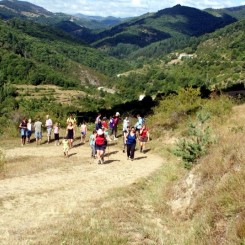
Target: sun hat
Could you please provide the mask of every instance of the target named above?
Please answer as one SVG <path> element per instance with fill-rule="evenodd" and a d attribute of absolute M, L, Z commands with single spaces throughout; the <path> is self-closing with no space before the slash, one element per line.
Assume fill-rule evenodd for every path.
<path fill-rule="evenodd" d="M 120 113 L 118 112 L 117 111 L 115 115 L 117 116 L 120 116 Z"/>
<path fill-rule="evenodd" d="M 98 135 L 102 135 L 104 133 L 102 129 L 98 129 L 97 133 Z"/>

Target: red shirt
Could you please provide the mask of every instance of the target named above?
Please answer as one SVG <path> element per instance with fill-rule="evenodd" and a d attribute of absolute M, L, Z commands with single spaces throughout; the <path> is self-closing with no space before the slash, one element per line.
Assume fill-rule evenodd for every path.
<path fill-rule="evenodd" d="M 148 130 L 149 129 L 145 128 L 141 131 L 139 132 L 141 132 L 140 135 L 142 137 L 147 137 Z"/>
<path fill-rule="evenodd" d="M 108 123 L 106 121 L 102 121 L 102 127 L 106 128 L 107 130 L 108 126 Z"/>

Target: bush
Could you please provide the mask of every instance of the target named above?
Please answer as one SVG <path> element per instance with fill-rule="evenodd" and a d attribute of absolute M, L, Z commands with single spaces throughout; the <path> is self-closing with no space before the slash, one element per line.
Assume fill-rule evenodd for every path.
<path fill-rule="evenodd" d="M 156 137 L 160 137 L 159 133 L 155 132 L 158 130 L 160 133 L 162 130 L 162 128 L 171 129 L 175 128 L 177 124 L 186 119 L 188 115 L 195 113 L 201 106 L 202 100 L 200 96 L 200 89 L 188 88 L 182 88 L 175 94 L 171 94 L 164 98 L 154 110 L 154 114 L 150 120 L 150 124 L 152 129 L 154 128 L 153 133 L 157 134 Z"/>
<path fill-rule="evenodd" d="M 181 139 L 177 141 L 176 147 L 173 151 L 173 153 L 177 156 L 181 157 L 184 162 L 185 166 L 185 168 L 190 169 L 192 166 L 199 158 L 207 153 L 207 150 L 210 144 L 214 142 L 211 136 L 211 131 L 210 127 L 206 125 L 206 121 L 210 118 L 210 114 L 198 113 L 197 114 L 196 118 L 197 116 L 196 122 L 190 122 L 188 128 L 188 132 L 189 138 L 187 138 Z"/>
<path fill-rule="evenodd" d="M 203 111 L 204 111 L 210 114 L 210 116 L 215 117 L 221 117 L 224 115 L 226 115 L 231 111 L 232 107 L 234 104 L 233 100 L 230 97 L 223 95 L 220 96 L 212 99 L 206 100 L 206 102 L 203 106 Z"/>

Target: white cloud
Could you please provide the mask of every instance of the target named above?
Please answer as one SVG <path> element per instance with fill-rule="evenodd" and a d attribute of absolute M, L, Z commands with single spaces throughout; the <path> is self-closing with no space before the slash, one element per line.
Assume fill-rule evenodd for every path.
<path fill-rule="evenodd" d="M 77 13 L 81 13 L 89 15 L 112 16 L 121 17 L 125 17 L 136 16 L 141 15 L 147 12 L 155 12 L 165 8 L 172 7 L 177 4 L 193 7 L 200 9 L 209 8 L 209 7 L 216 8 L 232 7 L 237 6 L 244 5 L 245 2 L 240 2 L 240 0 L 205 0 L 201 1 L 191 0 L 130 0 L 69 0 L 69 2 L 66 0 L 25 0 L 42 7 L 52 12 L 61 12 L 71 14 Z"/>
<path fill-rule="evenodd" d="M 136 6 L 141 6 L 141 0 L 132 0 L 131 3 L 132 5 L 138 7 Z"/>

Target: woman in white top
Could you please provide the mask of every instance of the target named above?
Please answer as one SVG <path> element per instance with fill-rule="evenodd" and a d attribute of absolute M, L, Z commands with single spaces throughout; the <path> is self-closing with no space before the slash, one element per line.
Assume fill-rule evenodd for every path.
<path fill-rule="evenodd" d="M 31 119 L 28 119 L 27 128 L 27 143 L 30 143 L 30 140 L 32 132 L 32 126 Z"/>

